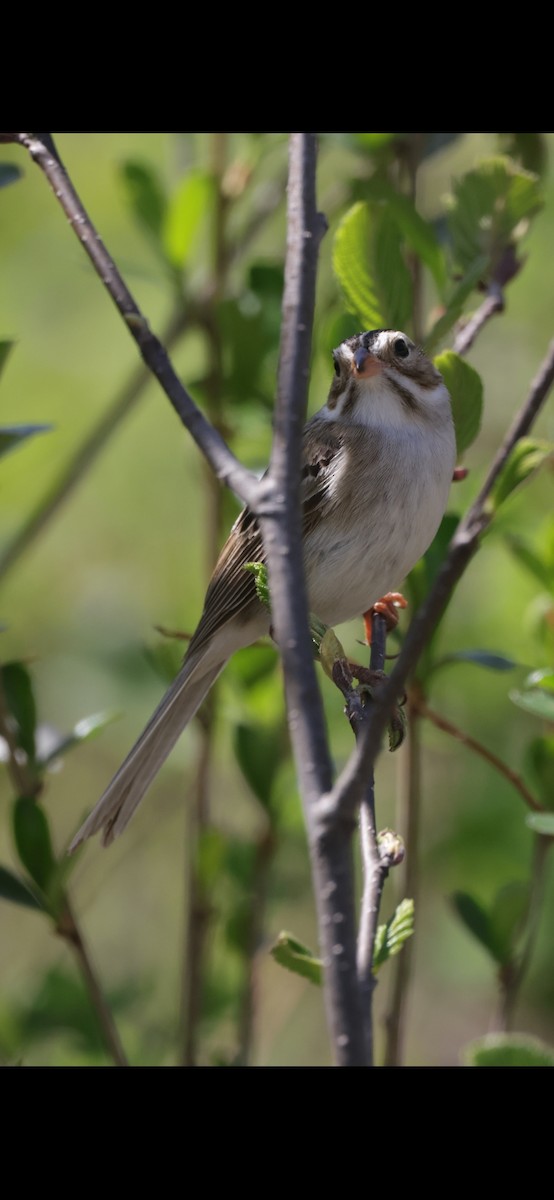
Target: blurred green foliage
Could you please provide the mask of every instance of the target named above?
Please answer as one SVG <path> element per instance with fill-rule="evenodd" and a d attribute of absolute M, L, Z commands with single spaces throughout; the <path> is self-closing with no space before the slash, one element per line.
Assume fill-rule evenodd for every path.
<path fill-rule="evenodd" d="M 44 912 L 57 921 L 72 865 L 72 893 L 132 1062 L 175 1062 L 182 957 L 182 891 L 193 868 L 185 847 L 203 734 L 200 718 L 182 740 L 124 838 L 106 853 L 95 843 L 77 860 L 65 860 L 65 847 L 151 713 L 161 692 L 157 624 L 192 632 L 199 617 L 207 577 L 213 498 L 200 457 L 153 381 L 119 423 L 51 520 L 42 525 L 7 572 L 1 556 L 58 481 L 82 442 L 110 408 L 136 366 L 136 351 L 36 168 L 15 147 L 0 146 L 0 303 L 1 428 L 1 457 L 0 560 L 3 682 L 18 745 L 41 788 L 38 801 L 3 782 L 0 836 L 0 891 L 5 932 L 0 953 L 0 1052 L 6 1062 L 54 1063 L 107 1061 L 67 944 L 44 937 Z M 331 226 L 321 248 L 310 399 L 311 412 L 323 404 L 330 382 L 329 349 L 361 326 L 391 324 L 423 339 L 459 391 L 457 435 L 470 476 L 456 485 L 440 536 L 405 588 L 413 611 L 430 586 L 459 515 L 470 502 L 551 338 L 553 202 L 552 135 L 344 135 L 321 137 L 318 200 Z M 79 193 L 154 329 L 180 314 L 183 329 L 171 357 L 199 403 L 213 411 L 214 372 L 222 383 L 217 421 L 247 465 L 262 471 L 270 445 L 283 272 L 286 137 L 227 134 L 214 157 L 213 135 L 94 135 L 61 135 L 56 142 Z M 194 869 L 209 909 L 200 1027 L 200 1062 L 237 1062 L 237 1027 L 246 1022 L 252 976 L 256 1000 L 249 1056 L 254 1063 L 328 1063 L 329 1052 L 320 992 L 275 964 L 268 948 L 283 928 L 301 948 L 317 942 L 303 826 L 287 747 L 281 677 L 274 649 L 267 644 L 238 654 L 221 681 L 210 759 L 210 820 L 200 833 Z M 540 828 L 529 828 L 522 798 L 494 768 L 431 726 L 424 731 L 421 893 L 415 916 L 416 967 L 407 1046 L 408 1063 L 457 1063 L 462 1048 L 489 1027 L 497 969 L 516 962 L 528 911 L 531 862 Z M 550 405 L 526 444 L 517 447 L 494 492 L 495 519 L 420 665 L 419 679 L 437 708 L 522 775 L 542 806 L 552 809 L 552 687 L 532 672 L 553 670 L 554 602 L 551 443 L 554 427 Z M 546 857 L 541 915 L 518 1009 L 518 1027 L 554 1043 L 554 963 L 549 921 L 554 884 Z M 499 271 L 508 282 L 506 311 L 487 325 L 465 362 L 450 352 L 455 321 L 475 309 Z M 345 761 L 353 743 L 338 691 L 321 678 L 337 767 Z M 396 762 L 382 755 L 377 774 L 378 825 L 396 825 Z M 393 928 L 398 899 L 392 879 L 385 889 L 382 929 Z M 387 964 L 377 987 L 377 1059 L 387 987 Z M 350 654 L 359 658 L 361 629 L 355 624 L 339 633 Z M 221 540 L 238 507 L 228 496 L 222 500 Z M 224 209 L 225 247 L 217 249 L 213 230 Z M 163 642 L 160 655 L 177 665 L 181 647 Z"/>

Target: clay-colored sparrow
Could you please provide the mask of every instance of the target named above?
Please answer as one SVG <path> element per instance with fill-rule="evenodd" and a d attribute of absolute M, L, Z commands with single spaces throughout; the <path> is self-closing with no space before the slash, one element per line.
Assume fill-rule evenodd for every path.
<path fill-rule="evenodd" d="M 380 597 L 401 582 L 432 541 L 446 507 L 456 454 L 450 399 L 440 373 L 402 331 L 378 330 L 350 337 L 333 352 L 334 376 L 326 404 L 307 424 L 304 431 L 302 489 L 306 573 L 310 610 L 331 626 L 362 615 Z M 255 516 L 246 508 L 238 517 L 217 562 L 206 595 L 204 610 L 179 672 L 146 727 L 73 842 L 70 850 L 101 829 L 105 846 L 122 832 L 158 771 L 231 655 L 269 632 L 270 616 L 258 599 L 252 574 L 244 569 L 246 563 L 263 560 L 263 547 Z"/>

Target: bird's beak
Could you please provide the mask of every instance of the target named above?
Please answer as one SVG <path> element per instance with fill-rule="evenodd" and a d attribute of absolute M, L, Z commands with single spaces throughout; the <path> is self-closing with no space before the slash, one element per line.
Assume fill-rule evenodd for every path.
<path fill-rule="evenodd" d="M 385 365 L 364 347 L 360 347 L 355 352 L 353 356 L 353 361 L 355 374 L 360 378 L 368 379 L 382 372 Z"/>

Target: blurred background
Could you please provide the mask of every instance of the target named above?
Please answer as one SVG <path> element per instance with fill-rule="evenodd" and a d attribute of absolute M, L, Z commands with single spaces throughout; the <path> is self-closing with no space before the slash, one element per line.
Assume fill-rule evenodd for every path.
<path fill-rule="evenodd" d="M 94 739 L 84 738 L 47 773 L 41 798 L 58 858 L 135 740 L 180 661 L 184 644 L 156 632 L 156 625 L 190 634 L 198 621 L 211 564 L 239 507 L 218 489 L 155 381 L 142 382 L 138 353 L 41 174 L 21 148 L 0 146 L 0 164 L 15 164 L 22 176 L 0 190 L 0 339 L 14 341 L 0 380 L 3 425 L 51 425 L 2 459 L 0 481 L 0 611 L 4 663 L 23 662 L 32 681 L 40 734 L 59 740 L 92 714 L 106 714 Z M 76 921 L 115 1015 L 127 1056 L 135 1064 L 252 1062 L 256 1065 L 325 1065 L 331 1061 L 320 990 L 275 962 L 268 949 L 283 929 L 315 949 L 317 938 L 303 822 L 288 751 L 279 663 L 270 645 L 239 654 L 221 679 L 216 697 L 185 734 L 123 837 L 106 851 L 94 840 L 82 852 L 67 884 Z M 262 471 L 269 453 L 284 254 L 287 138 L 279 135 L 144 134 L 64 134 L 55 142 L 83 202 L 155 332 L 168 335 L 177 372 L 249 467 Z M 495 1027 L 499 1007 L 498 964 L 456 911 L 452 895 L 467 892 L 485 912 L 506 885 L 529 885 L 538 859 L 522 796 L 490 763 L 427 722 L 423 722 L 418 887 L 404 1058 L 409 1065 L 456 1065 L 467 1043 Z M 484 650 L 517 663 L 509 672 L 460 661 L 434 675 L 429 704 L 511 767 L 539 799 L 534 741 L 549 737 L 549 726 L 509 698 L 532 671 L 553 667 L 551 614 L 552 470 L 548 463 L 504 507 L 459 586 L 438 635 L 440 654 Z M 495 135 L 428 135 L 325 135 L 320 142 L 318 201 L 330 224 L 320 252 L 310 412 L 324 404 L 331 376 L 330 349 L 359 324 L 349 315 L 333 267 L 334 234 L 377 171 L 386 171 L 400 189 L 416 191 L 417 209 L 441 238 L 453 183 L 493 154 L 518 151 Z M 1 900 L 0 1053 L 5 1063 L 64 1065 L 110 1062 L 73 950 L 42 911 Z M 506 311 L 487 324 L 468 356 L 484 383 L 484 413 L 480 433 L 463 458 L 469 477 L 453 486 L 449 512 L 461 514 L 470 502 L 552 339 L 554 311 L 552 134 L 534 141 L 533 167 L 545 200 L 517 251 L 525 265 L 506 290 Z M 554 953 L 550 934 L 554 881 L 546 855 L 529 963 L 519 992 L 513 1027 L 554 1044 Z M 376 790 L 379 827 L 400 828 L 399 799 L 405 790 L 406 747 L 379 759 Z M 321 675 L 337 770 L 353 745 L 338 691 Z M 22 875 L 13 832 L 13 786 L 5 770 L 1 782 L 0 863 Z M 394 963 L 381 970 L 377 992 L 377 1059 L 382 1059 Z M 431 277 L 420 280 L 420 319 L 425 332 L 439 303 Z M 534 548 L 545 569 L 534 573 L 509 546 L 514 537 Z M 350 652 L 363 657 L 361 622 L 339 631 Z M 393 911 L 401 885 L 393 878 L 385 885 L 383 920 Z M 533 433 L 552 440 L 554 424 L 550 401 Z M 465 309 L 473 312 L 483 297 L 473 290 Z M 195 937 L 203 949 L 191 966 Z M 437 349 L 453 345 L 452 331 Z"/>

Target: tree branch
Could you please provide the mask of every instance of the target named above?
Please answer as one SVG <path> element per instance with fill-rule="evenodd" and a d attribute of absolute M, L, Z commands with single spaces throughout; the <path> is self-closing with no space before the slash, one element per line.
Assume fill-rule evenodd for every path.
<path fill-rule="evenodd" d="M 336 824 L 331 834 L 323 810 L 315 811 L 320 797 L 331 789 L 332 771 L 321 699 L 316 679 L 308 621 L 308 609 L 304 573 L 299 495 L 302 433 L 305 419 L 318 251 L 325 225 L 316 208 L 315 189 L 316 136 L 294 133 L 290 139 L 288 201 L 287 249 L 274 440 L 269 473 L 260 483 L 261 501 L 257 506 L 268 564 L 275 635 L 283 657 L 289 728 L 307 825 L 318 914 L 320 943 L 325 970 L 325 1003 L 337 1062 L 341 1065 L 363 1065 L 367 1063 L 363 1016 L 356 970 L 356 923 L 352 845 L 354 818 Z"/>
<path fill-rule="evenodd" d="M 534 811 L 544 811 L 543 805 L 539 803 L 527 787 L 523 779 L 495 754 L 475 739 L 461 730 L 457 726 L 429 707 L 424 698 L 414 687 L 412 691 L 412 706 L 415 712 L 431 721 L 435 726 L 459 741 L 485 760 L 515 787 L 529 808 Z"/>
<path fill-rule="evenodd" d="M 72 227 L 133 337 L 145 362 L 160 384 L 181 420 L 192 436 L 219 479 L 228 485 L 244 503 L 251 503 L 257 495 L 258 482 L 253 473 L 247 470 L 232 453 L 221 436 L 204 416 L 178 378 L 163 345 L 153 333 L 105 247 L 59 159 L 54 157 L 41 140 L 32 133 L 17 133 L 13 139 L 25 148 L 44 173 Z"/>

